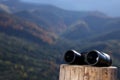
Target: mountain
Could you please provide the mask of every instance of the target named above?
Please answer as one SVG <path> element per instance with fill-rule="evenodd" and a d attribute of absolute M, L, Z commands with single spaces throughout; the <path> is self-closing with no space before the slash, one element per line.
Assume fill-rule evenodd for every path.
<path fill-rule="evenodd" d="M 119 60 L 120 52 L 120 36 L 119 38 L 120 30 L 119 26 L 120 24 L 120 18 L 114 18 L 97 11 L 89 12 L 91 11 L 70 11 L 61 9 L 54 6 L 48 5 L 39 5 L 27 3 L 24 3 L 18 0 L 1 0 L 0 2 L 3 6 L 4 5 L 0 12 L 0 66 L 0 80 L 9 80 L 7 79 L 16 80 L 56 80 L 58 79 L 59 71 L 59 64 L 64 63 L 63 58 L 65 52 L 69 49 L 74 49 L 80 52 L 85 51 L 87 51 L 95 49 L 102 51 L 109 54 L 112 57 L 113 61 L 113 65 L 117 65 L 120 64 Z M 11 11 L 11 13 L 7 12 L 6 9 L 10 11 Z"/>
<path fill-rule="evenodd" d="M 1 11 L 0 14 L 0 54 L 0 79 L 3 80 L 11 79 L 14 80 L 19 80 L 23 79 L 24 80 L 28 79 L 37 80 L 48 80 L 48 79 L 52 80 L 56 80 L 58 77 L 58 64 L 60 64 L 62 62 L 60 53 L 62 53 L 64 52 L 59 50 L 63 49 L 62 50 L 64 49 L 59 47 L 60 45 L 61 47 L 63 43 L 58 45 L 55 45 L 54 43 L 57 37 L 55 33 L 48 31 L 44 30 L 39 24 L 39 26 L 33 22 L 28 21 L 14 15 Z M 49 71 L 47 70 L 48 68 L 49 70 Z"/>
<path fill-rule="evenodd" d="M 71 40 L 78 40 L 78 39 L 87 37 L 91 35 L 91 30 L 89 28 L 87 23 L 83 21 L 79 21 L 70 26 L 68 30 L 65 32 L 64 31 L 63 37 Z M 78 36 L 78 34 L 79 34 L 79 35 Z"/>
<path fill-rule="evenodd" d="M 114 31 L 104 34 L 103 34 L 92 39 L 92 41 L 101 41 L 114 40 L 120 40 L 119 33 L 120 35 L 120 29 Z"/>
<path fill-rule="evenodd" d="M 75 11 L 69 11 L 65 10 L 55 7 L 54 7 L 50 5 L 44 6 L 46 5 L 41 5 L 39 9 L 29 10 L 22 11 L 15 13 L 16 16 L 21 17 L 24 19 L 34 22 L 37 24 L 42 24 L 42 25 L 44 29 L 52 31 L 56 33 L 56 34 L 60 34 L 67 30 L 68 30 L 69 27 L 74 25 L 75 23 L 79 23 L 79 21 L 84 22 L 89 25 L 90 28 L 93 29 L 97 29 L 95 24 L 100 23 L 98 22 L 102 23 L 108 21 L 109 17 L 106 15 L 96 11 L 94 12 L 89 12 L 85 11 L 87 12 L 82 11 L 84 12 L 77 11 L 73 12 Z M 88 21 L 91 19 L 92 22 Z M 94 19 L 95 21 L 97 18 L 97 20 L 95 23 Z M 103 20 L 104 18 L 104 22 Z M 94 24 L 93 22 L 94 21 Z"/>
<path fill-rule="evenodd" d="M 85 39 L 92 38 L 94 39 L 94 37 L 101 36 L 102 36 L 106 35 L 106 37 L 103 38 L 105 38 L 110 37 L 108 36 L 113 36 L 111 35 L 109 35 L 107 36 L 107 34 L 111 34 L 112 31 L 112 35 L 113 33 L 114 32 L 118 32 L 115 34 L 119 34 L 120 26 L 119 28 L 120 23 L 119 25 L 120 18 L 114 18 L 102 15 L 97 15 L 97 17 L 95 12 L 94 16 L 92 13 L 92 15 L 90 14 L 81 18 L 70 26 L 69 25 L 69 29 L 68 29 L 63 33 L 62 34 L 63 37 L 68 39 L 69 40 L 73 40 L 73 39 L 78 41 L 83 40 L 85 41 Z M 115 38 L 115 35 L 114 36 Z"/>
<path fill-rule="evenodd" d="M 61 32 L 62 30 L 66 28 L 66 26 L 61 17 L 57 15 L 57 14 L 53 12 L 49 12 L 48 10 L 45 10 L 45 12 L 41 10 L 37 11 L 37 10 L 33 11 L 23 11 L 15 14 L 18 15 L 16 16 L 22 17 L 22 18 L 36 23 L 40 25 L 42 25 L 43 28 L 47 30 L 52 31 L 58 33 L 56 32 Z M 48 14 L 45 14 L 46 13 Z"/>
<path fill-rule="evenodd" d="M 4 12 L 11 13 L 11 12 L 8 6 L 4 5 L 5 4 L 0 4 L 0 12 Z"/>
<path fill-rule="evenodd" d="M 19 18 L 11 14 L 6 14 L 8 13 L 1 12 L 0 15 L 0 31 L 12 36 L 16 36 L 19 37 L 29 40 L 36 42 L 35 41 L 39 43 L 40 42 L 53 43 L 53 42 L 56 37 L 57 36 L 53 33 L 48 31 L 46 31 L 39 26 L 32 22 L 27 21 Z"/>

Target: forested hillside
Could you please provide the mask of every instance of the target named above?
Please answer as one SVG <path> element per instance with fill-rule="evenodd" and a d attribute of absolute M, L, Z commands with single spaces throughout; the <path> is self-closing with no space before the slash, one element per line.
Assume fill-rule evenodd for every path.
<path fill-rule="evenodd" d="M 120 64 L 119 60 L 120 54 L 120 36 L 119 38 L 120 30 L 120 17 L 116 18 L 108 16 L 107 15 L 97 11 L 89 12 L 91 11 L 72 11 L 61 9 L 51 5 L 39 5 L 27 3 L 23 2 L 19 0 L 1 0 L 0 3 L 0 80 L 54 80 L 58 80 L 59 74 L 59 65 L 63 63 L 64 63 L 63 58 L 64 52 L 70 49 L 74 49 L 80 52 L 85 51 L 96 49 L 103 52 L 107 53 L 111 56 L 113 60 L 113 64 L 111 65 L 118 65 Z"/>

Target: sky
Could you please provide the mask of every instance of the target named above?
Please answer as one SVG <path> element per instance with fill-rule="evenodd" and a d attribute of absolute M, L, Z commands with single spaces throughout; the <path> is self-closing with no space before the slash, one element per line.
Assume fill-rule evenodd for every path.
<path fill-rule="evenodd" d="M 45 4 L 49 4 L 57 6 L 61 8 L 67 9 L 70 10 L 85 11 L 99 11 L 109 15 L 110 16 L 117 16 L 115 17 L 119 16 L 120 18 L 120 0 L 23 0 L 23 1 L 35 3 L 40 4 L 38 3 Z"/>

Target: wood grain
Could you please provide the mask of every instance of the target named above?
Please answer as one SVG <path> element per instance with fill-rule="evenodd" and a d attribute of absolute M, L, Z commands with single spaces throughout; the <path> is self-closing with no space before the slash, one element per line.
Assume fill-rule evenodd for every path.
<path fill-rule="evenodd" d="M 117 68 L 112 66 L 110 67 L 96 67 L 83 65 L 83 66 L 76 65 L 72 65 L 62 64 L 60 67 L 60 71 L 59 80 L 117 80 Z"/>

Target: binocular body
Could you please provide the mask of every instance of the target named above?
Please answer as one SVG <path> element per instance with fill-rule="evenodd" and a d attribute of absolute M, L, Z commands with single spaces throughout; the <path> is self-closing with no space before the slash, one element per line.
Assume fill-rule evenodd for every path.
<path fill-rule="evenodd" d="M 112 62 L 112 61 L 111 57 L 107 54 L 102 52 L 100 52 L 96 50 L 90 51 L 91 52 L 86 52 L 78 53 L 77 51 L 73 50 L 69 50 L 65 53 L 64 58 L 64 59 L 68 64 L 81 65 L 89 65 L 102 67 L 111 66 Z"/>

